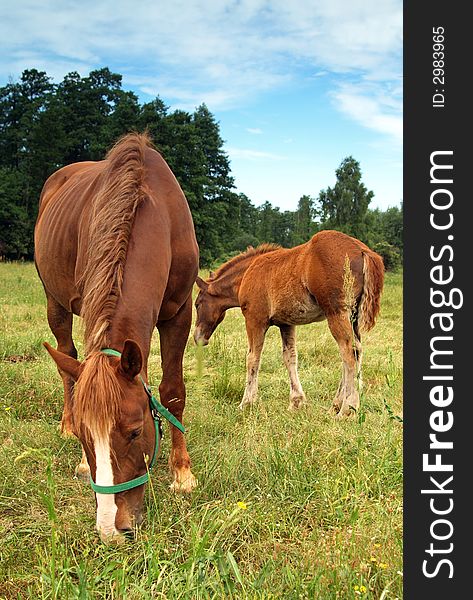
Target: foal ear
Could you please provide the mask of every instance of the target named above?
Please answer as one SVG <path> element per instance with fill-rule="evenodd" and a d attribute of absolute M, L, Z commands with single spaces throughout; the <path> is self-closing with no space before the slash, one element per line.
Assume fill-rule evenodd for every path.
<path fill-rule="evenodd" d="M 63 371 L 68 375 L 76 382 L 79 377 L 81 369 L 81 362 L 55 349 L 48 343 L 44 342 L 43 344 L 44 346 L 55 362 L 59 369 Z"/>
<path fill-rule="evenodd" d="M 142 366 L 142 355 L 140 347 L 135 341 L 128 339 L 125 342 L 120 361 L 121 372 L 129 379 L 132 380 L 141 372 Z"/>
<path fill-rule="evenodd" d="M 196 283 L 200 290 L 206 291 L 208 288 L 209 284 L 201 278 L 198 276 L 197 275 L 196 282 Z"/>

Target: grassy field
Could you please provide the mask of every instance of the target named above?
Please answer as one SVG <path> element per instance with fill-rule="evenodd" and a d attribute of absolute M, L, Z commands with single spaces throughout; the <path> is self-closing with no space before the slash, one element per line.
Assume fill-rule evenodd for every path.
<path fill-rule="evenodd" d="M 402 598 L 402 274 L 388 274 L 378 324 L 364 339 L 364 389 L 358 416 L 337 421 L 329 411 L 342 369 L 337 347 L 324 322 L 298 328 L 300 377 L 310 405 L 296 413 L 288 411 L 289 385 L 281 357 L 279 333 L 274 327 L 268 333 L 262 360 L 258 403 L 246 412 L 237 410 L 244 388 L 246 340 L 240 309 L 231 310 L 204 352 L 201 367 L 191 338 L 185 356 L 187 391 L 186 423 L 188 446 L 200 487 L 189 497 L 176 496 L 168 489 L 171 481 L 167 466 L 170 439 L 167 435 L 147 493 L 147 516 L 134 541 L 120 546 L 103 546 L 94 530 L 95 504 L 91 487 L 72 478 L 81 448 L 75 439 L 62 439 L 58 427 L 62 406 L 62 382 L 51 359 L 42 346 L 44 340 L 55 343 L 46 321 L 44 295 L 32 264 L 0 264 L 0 598 L 200 599 L 208 598 L 269 599 Z M 155 336 L 150 364 L 150 381 L 156 391 L 160 378 L 158 335 Z M 75 341 L 82 358 L 80 327 L 75 323 Z"/>

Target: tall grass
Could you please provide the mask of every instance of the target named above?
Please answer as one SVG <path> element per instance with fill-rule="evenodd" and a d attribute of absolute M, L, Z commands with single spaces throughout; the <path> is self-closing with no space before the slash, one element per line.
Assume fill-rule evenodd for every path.
<path fill-rule="evenodd" d="M 335 419 L 329 410 L 342 372 L 338 349 L 325 323 L 298 327 L 299 373 L 309 404 L 296 413 L 288 412 L 289 382 L 282 362 L 280 336 L 274 327 L 268 333 L 262 360 L 258 403 L 244 412 L 237 409 L 244 389 L 246 340 L 243 318 L 238 309 L 231 310 L 200 357 L 191 340 L 186 350 L 185 371 L 188 397 L 185 418 L 188 446 L 199 485 L 191 497 L 171 494 L 167 463 L 170 436 L 166 437 L 147 492 L 147 517 L 135 540 L 120 546 L 103 546 L 94 531 L 95 503 L 90 487 L 72 478 L 81 449 L 75 440 L 62 438 L 58 427 L 62 405 L 62 383 L 55 367 L 40 342 L 55 342 L 47 326 L 43 293 L 32 264 L 0 264 L 0 444 L 0 598 L 62 598 L 271 599 L 402 598 L 402 275 L 388 274 L 379 322 L 364 339 L 362 418 Z M 158 338 L 153 343 L 150 364 L 150 380 L 156 390 L 160 378 Z M 79 329 L 75 323 L 75 338 L 79 353 L 83 356 Z"/>

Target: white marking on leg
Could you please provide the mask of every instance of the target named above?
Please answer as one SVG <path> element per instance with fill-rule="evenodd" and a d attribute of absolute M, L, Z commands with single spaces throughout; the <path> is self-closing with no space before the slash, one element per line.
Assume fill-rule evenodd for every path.
<path fill-rule="evenodd" d="M 342 354 L 344 375 L 343 376 L 344 385 L 343 394 L 343 399 L 339 414 L 339 416 L 347 416 L 351 414 L 353 409 L 358 411 L 359 407 L 359 395 L 356 385 L 355 387 L 356 363 L 352 347 L 348 345 L 343 348 Z"/>
<path fill-rule="evenodd" d="M 290 328 L 281 328 L 281 334 L 283 346 L 283 360 L 289 376 L 290 382 L 290 409 L 296 409 L 306 402 L 306 398 L 301 385 L 298 374 L 298 364 L 295 333 L 295 327 L 291 326 Z"/>
<path fill-rule="evenodd" d="M 261 355 L 263 348 L 266 329 L 257 323 L 253 323 L 249 316 L 245 315 L 248 343 L 248 350 L 246 363 L 247 367 L 247 373 L 246 384 L 243 398 L 239 406 L 242 410 L 247 404 L 251 404 L 255 402 L 257 397 L 258 377 Z"/>
<path fill-rule="evenodd" d="M 120 535 L 115 526 L 115 520 L 117 512 L 117 506 L 115 502 L 115 494 L 103 494 L 97 493 L 97 513 L 96 526 L 102 540 L 105 541 Z M 110 451 L 110 437 L 108 433 L 104 438 L 95 437 L 94 442 L 96 465 L 96 469 L 95 484 L 103 486 L 109 486 L 114 484 L 113 472 Z"/>
<path fill-rule="evenodd" d="M 247 405 L 255 402 L 257 396 L 258 378 L 261 350 L 258 352 L 249 351 L 247 357 L 247 376 L 245 389 L 242 401 L 239 406 L 241 410 Z"/>

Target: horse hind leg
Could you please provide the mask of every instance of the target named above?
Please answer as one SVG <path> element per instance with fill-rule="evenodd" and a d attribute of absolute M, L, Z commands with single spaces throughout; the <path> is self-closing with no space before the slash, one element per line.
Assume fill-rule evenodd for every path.
<path fill-rule="evenodd" d="M 338 344 L 342 361 L 342 376 L 337 393 L 333 402 L 333 410 L 340 416 L 349 416 L 353 411 L 358 411 L 360 403 L 359 395 L 361 376 L 361 357 L 362 353 L 361 342 L 355 332 L 355 329 L 346 313 L 340 313 L 328 317 L 328 324 L 333 336 Z"/>
<path fill-rule="evenodd" d="M 290 383 L 290 397 L 289 410 L 296 410 L 306 403 L 306 398 L 301 385 L 298 374 L 297 366 L 296 333 L 296 327 L 293 325 L 281 325 L 280 329 L 282 341 L 282 348 L 283 360 L 289 375 Z"/>

